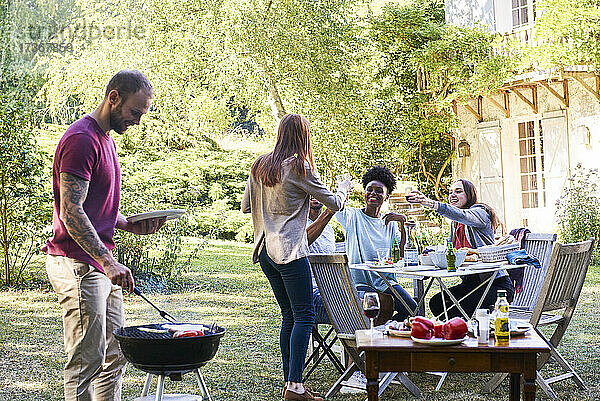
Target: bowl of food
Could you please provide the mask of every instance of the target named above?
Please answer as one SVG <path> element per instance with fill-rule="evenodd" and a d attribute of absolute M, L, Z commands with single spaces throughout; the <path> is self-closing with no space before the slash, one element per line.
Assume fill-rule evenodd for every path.
<path fill-rule="evenodd" d="M 422 265 L 426 266 L 430 266 L 434 265 L 432 258 L 430 253 L 424 254 L 426 253 L 419 255 L 420 260 L 421 264 Z"/>
<path fill-rule="evenodd" d="M 428 255 L 430 255 L 434 265 L 439 268 L 443 269 L 447 269 L 447 260 L 446 258 L 447 252 L 443 251 L 437 251 Z M 455 266 L 457 267 L 461 266 L 464 262 L 467 255 L 467 250 L 456 250 L 455 253 L 456 257 Z"/>

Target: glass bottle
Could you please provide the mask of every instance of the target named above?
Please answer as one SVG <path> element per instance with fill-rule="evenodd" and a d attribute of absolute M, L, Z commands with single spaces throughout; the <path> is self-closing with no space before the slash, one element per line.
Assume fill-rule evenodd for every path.
<path fill-rule="evenodd" d="M 415 224 L 416 223 L 412 222 L 405 223 L 407 234 L 407 240 L 405 246 L 405 250 L 404 254 L 407 266 L 414 266 L 418 265 L 418 251 L 414 239 L 414 232 Z"/>
<path fill-rule="evenodd" d="M 447 262 L 447 271 L 452 272 L 456 271 L 456 256 L 455 254 L 453 245 L 451 241 L 448 241 L 447 246 L 447 252 L 446 256 Z"/>
<path fill-rule="evenodd" d="M 508 345 L 510 341 L 509 309 L 509 305 L 507 298 L 506 290 L 498 290 L 497 295 L 497 300 L 495 304 L 495 323 L 494 327 L 495 345 Z"/>
<path fill-rule="evenodd" d="M 400 259 L 400 251 L 399 244 L 396 237 L 394 237 L 392 246 L 391 253 L 393 263 L 397 263 Z"/>

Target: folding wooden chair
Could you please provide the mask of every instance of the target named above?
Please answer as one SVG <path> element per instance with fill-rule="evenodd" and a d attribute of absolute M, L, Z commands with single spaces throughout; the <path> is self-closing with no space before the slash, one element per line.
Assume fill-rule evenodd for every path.
<path fill-rule="evenodd" d="M 531 311 L 533 310 L 544 280 L 549 264 L 554 243 L 557 237 L 557 234 L 533 233 L 528 233 L 525 238 L 524 245 L 524 249 L 529 254 L 537 258 L 540 262 L 541 268 L 537 268 L 530 265 L 524 266 L 523 288 L 521 292 L 515 294 L 511 307 L 511 317 L 517 319 L 529 319 Z"/>
<path fill-rule="evenodd" d="M 567 329 L 573 314 L 583 286 L 592 255 L 594 239 L 583 242 L 568 244 L 555 243 L 552 252 L 547 272 L 534 308 L 530 313 L 530 322 L 538 333 L 545 339 L 550 348 L 550 353 L 538 356 L 536 382 L 551 399 L 556 400 L 557 396 L 551 388 L 550 384 L 570 378 L 574 380 L 580 389 L 587 390 L 586 385 L 580 377 L 556 349 Z M 544 379 L 540 371 L 551 356 L 566 373 Z M 496 374 L 484 387 L 484 391 L 492 392 L 507 375 L 503 374 Z M 547 325 L 557 325 L 549 339 L 537 328 Z"/>
<path fill-rule="evenodd" d="M 323 322 L 316 322 L 311 332 L 308 353 L 304 368 L 304 375 L 303 379 L 306 381 L 314 371 L 322 360 L 327 356 L 339 373 L 343 373 L 345 369 L 344 367 L 346 359 L 346 355 L 342 349 L 340 357 L 336 356 L 332 348 L 337 341 L 337 337 L 335 333 L 334 328 L 327 323 Z M 345 242 L 335 242 L 335 253 L 345 253 Z M 325 324 L 330 327 L 323 336 L 318 327 Z"/>
<path fill-rule="evenodd" d="M 369 328 L 368 320 L 364 315 L 355 286 L 350 274 L 347 256 L 343 254 L 334 254 L 332 255 L 309 255 L 309 261 L 331 323 L 342 345 L 353 361 L 329 390 L 324 397 L 330 397 L 336 394 L 357 369 L 365 373 L 364 355 L 356 350 L 355 331 Z M 379 395 L 383 392 L 396 377 L 415 397 L 422 397 L 419 389 L 408 377 L 405 373 L 390 372 L 384 375 L 379 384 Z"/>

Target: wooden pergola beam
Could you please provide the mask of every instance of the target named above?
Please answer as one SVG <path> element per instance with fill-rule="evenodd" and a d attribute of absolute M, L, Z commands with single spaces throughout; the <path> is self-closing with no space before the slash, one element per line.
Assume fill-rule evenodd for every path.
<path fill-rule="evenodd" d="M 510 112 L 509 99 L 508 92 L 506 91 L 500 91 L 503 96 L 503 101 L 504 105 L 502 105 L 498 102 L 490 95 L 488 99 L 489 99 L 491 104 L 498 108 L 500 110 L 505 114 L 506 118 L 510 118 Z"/>
<path fill-rule="evenodd" d="M 596 75 L 594 75 L 595 79 L 595 89 L 588 85 L 580 76 L 573 74 L 572 75 L 568 75 L 575 80 L 588 92 L 593 96 L 600 102 L 600 76 Z"/>
<path fill-rule="evenodd" d="M 513 87 L 510 90 L 525 103 L 533 110 L 534 114 L 538 114 L 537 88 L 534 86 L 531 87 L 532 93 L 532 101 L 531 101 L 524 96 L 518 89 Z"/>
<path fill-rule="evenodd" d="M 483 121 L 482 108 L 482 97 L 480 96 L 476 99 L 477 101 L 477 111 L 474 110 L 469 104 L 465 104 L 464 106 L 478 121 L 479 122 Z"/>
<path fill-rule="evenodd" d="M 544 81 L 539 81 L 539 84 L 543 86 L 555 97 L 564 104 L 565 107 L 569 107 L 568 90 L 568 85 L 566 80 L 562 80 L 563 88 L 563 94 L 562 96 L 555 90 L 550 86 L 548 82 Z"/>

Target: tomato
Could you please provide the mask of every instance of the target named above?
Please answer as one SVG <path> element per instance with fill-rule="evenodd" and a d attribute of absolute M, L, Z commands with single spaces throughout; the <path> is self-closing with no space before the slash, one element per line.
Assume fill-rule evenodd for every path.
<path fill-rule="evenodd" d="M 181 331 L 177 331 L 173 334 L 173 338 L 189 337 L 193 337 L 204 336 L 204 332 L 203 331 L 189 330 L 185 330 Z"/>
<path fill-rule="evenodd" d="M 433 327 L 430 327 L 424 323 L 415 319 L 412 323 L 411 334 L 412 337 L 423 339 L 431 339 L 433 336 Z"/>
<path fill-rule="evenodd" d="M 450 340 L 455 339 L 461 339 L 467 334 L 468 330 L 466 322 L 462 318 L 454 317 L 444 324 L 442 328 L 442 334 L 443 338 Z"/>

